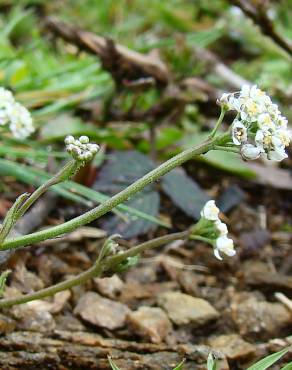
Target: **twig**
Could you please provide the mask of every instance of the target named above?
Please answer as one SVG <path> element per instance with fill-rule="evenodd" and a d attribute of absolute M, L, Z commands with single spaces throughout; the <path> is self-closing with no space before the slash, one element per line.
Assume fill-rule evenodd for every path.
<path fill-rule="evenodd" d="M 282 293 L 280 292 L 276 292 L 275 294 L 275 298 L 284 305 L 288 308 L 288 309 L 292 314 L 292 301 Z"/>
<path fill-rule="evenodd" d="M 195 47 L 194 50 L 197 58 L 206 62 L 207 66 L 232 88 L 239 90 L 241 89 L 242 85 L 251 85 L 251 82 L 245 79 L 241 76 L 232 71 L 229 67 L 224 64 L 215 54 L 206 49 Z"/>
<path fill-rule="evenodd" d="M 284 50 L 292 57 L 292 43 L 288 40 L 284 38 L 281 34 L 277 32 L 273 23 L 269 17 L 267 12 L 267 8 L 264 1 L 255 1 L 251 2 L 250 0 L 229 0 L 231 4 L 237 6 L 250 18 L 254 21 L 254 23 L 258 25 L 262 32 L 264 34 L 269 37 L 278 45 Z"/>
<path fill-rule="evenodd" d="M 53 17 L 46 18 L 46 26 L 56 35 L 71 43 L 77 45 L 80 49 L 85 50 L 91 53 L 99 56 L 103 64 L 103 67 L 111 73 L 116 82 L 120 84 L 125 81 L 127 85 L 130 81 L 138 80 L 144 78 L 152 77 L 158 84 L 163 85 L 168 83 L 170 76 L 166 66 L 157 56 L 141 54 L 102 36 L 76 28 Z"/>

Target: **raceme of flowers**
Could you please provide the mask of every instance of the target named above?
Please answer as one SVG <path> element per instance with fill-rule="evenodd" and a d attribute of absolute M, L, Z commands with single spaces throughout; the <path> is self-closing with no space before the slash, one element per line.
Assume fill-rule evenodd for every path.
<path fill-rule="evenodd" d="M 234 244 L 232 239 L 228 238 L 228 232 L 227 225 L 219 219 L 219 209 L 216 205 L 214 200 L 209 200 L 205 205 L 201 212 L 201 217 L 204 219 L 212 222 L 213 229 L 215 229 L 215 235 L 216 237 L 214 243 L 214 254 L 217 259 L 222 260 L 220 253 L 224 253 L 228 256 L 233 256 L 237 253 L 234 248 Z"/>
<path fill-rule="evenodd" d="M 24 139 L 35 131 L 32 118 L 29 111 L 23 106 L 20 103 L 16 102 L 12 94 L 9 90 L 0 87 L 0 126 L 8 126 L 14 137 L 20 139 Z"/>
<path fill-rule="evenodd" d="M 280 112 L 277 105 L 272 102 L 269 96 L 255 85 L 253 86 L 244 85 L 239 93 L 223 94 L 219 102 L 226 110 L 232 110 L 238 112 L 232 126 L 232 134 L 233 144 L 241 146 L 241 154 L 244 159 L 256 159 L 261 156 L 271 160 L 280 161 L 288 157 L 284 149 L 290 144 L 291 137 L 291 133 L 288 129 L 288 121 Z"/>
<path fill-rule="evenodd" d="M 93 157 L 99 150 L 99 145 L 95 144 L 89 142 L 89 138 L 86 136 L 80 136 L 79 139 L 75 139 L 74 137 L 70 135 L 65 138 L 66 149 L 68 153 L 70 153 L 73 158 L 78 161 L 85 162 L 90 161 Z"/>

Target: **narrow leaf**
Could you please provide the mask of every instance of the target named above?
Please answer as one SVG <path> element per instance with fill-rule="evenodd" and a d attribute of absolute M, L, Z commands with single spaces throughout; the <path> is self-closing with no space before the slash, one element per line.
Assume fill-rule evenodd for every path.
<path fill-rule="evenodd" d="M 276 362 L 288 352 L 290 348 L 285 348 L 285 349 L 270 355 L 259 361 L 247 369 L 248 370 L 264 370 L 271 366 Z"/>
<path fill-rule="evenodd" d="M 109 197 L 99 192 L 72 181 L 69 181 L 55 186 L 50 189 L 63 197 L 88 206 L 93 206 L 92 202 L 96 203 L 101 203 L 110 198 Z M 21 165 L 5 159 L 0 159 L 0 175 L 13 176 L 20 181 L 31 185 L 38 186 L 42 184 L 51 177 L 48 173 L 25 165 Z M 169 227 L 169 226 L 157 218 L 151 215 L 134 208 L 121 204 L 115 208 L 118 210 L 146 220 L 165 227 Z M 88 202 L 88 200 L 92 201 Z"/>
<path fill-rule="evenodd" d="M 216 370 L 217 368 L 217 363 L 214 357 L 212 352 L 210 352 L 208 356 L 207 363 L 207 370 Z"/>
<path fill-rule="evenodd" d="M 172 370 L 183 370 L 183 365 L 185 361 L 184 358 L 181 362 L 182 363 L 180 363 Z"/>
<path fill-rule="evenodd" d="M 0 276 L 0 297 L 2 297 L 4 293 L 6 282 L 7 278 L 11 271 L 12 270 L 7 270 L 3 272 L 2 272 Z"/>
<path fill-rule="evenodd" d="M 282 368 L 280 369 L 283 370 L 292 370 L 292 362 L 290 362 L 287 364 Z"/>
<path fill-rule="evenodd" d="M 108 357 L 108 360 L 112 369 L 113 370 L 120 370 L 120 368 L 112 361 L 110 357 Z"/>

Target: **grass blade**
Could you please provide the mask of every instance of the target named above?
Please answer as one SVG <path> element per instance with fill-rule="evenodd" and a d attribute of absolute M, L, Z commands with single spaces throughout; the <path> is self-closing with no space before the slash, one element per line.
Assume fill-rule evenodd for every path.
<path fill-rule="evenodd" d="M 184 365 L 185 360 L 183 360 L 172 370 L 183 370 L 183 363 Z"/>
<path fill-rule="evenodd" d="M 270 355 L 259 361 L 247 369 L 248 370 L 264 370 L 270 367 L 288 352 L 290 348 L 285 348 L 285 349 Z"/>
<path fill-rule="evenodd" d="M 101 203 L 110 198 L 109 197 L 101 193 L 80 184 L 78 184 L 72 181 L 68 181 L 57 185 L 51 188 L 51 190 L 66 198 L 86 205 L 87 206 L 92 206 L 97 203 Z M 50 175 L 43 171 L 21 164 L 15 163 L 5 159 L 0 159 L 0 174 L 8 176 L 13 176 L 19 180 L 30 185 L 39 186 L 51 177 Z M 168 225 L 157 218 L 140 211 L 137 209 L 120 204 L 115 208 L 118 210 L 133 216 L 142 218 L 165 227 L 170 227 Z"/>
<path fill-rule="evenodd" d="M 118 365 L 114 365 L 116 364 L 110 359 L 112 358 L 108 357 L 108 360 L 112 369 L 113 370 L 119 370 L 121 369 L 116 366 Z"/>
<path fill-rule="evenodd" d="M 282 368 L 280 369 L 283 370 L 292 370 L 292 362 L 290 362 L 287 364 Z"/>

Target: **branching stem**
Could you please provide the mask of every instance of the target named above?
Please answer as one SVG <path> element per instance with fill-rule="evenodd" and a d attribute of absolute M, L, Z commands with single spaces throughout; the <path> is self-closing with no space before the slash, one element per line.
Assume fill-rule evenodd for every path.
<path fill-rule="evenodd" d="M 57 237 L 73 231 L 79 227 L 89 223 L 97 219 L 113 209 L 119 204 L 124 202 L 150 184 L 156 181 L 176 167 L 181 165 L 185 162 L 196 156 L 206 153 L 214 148 L 214 146 L 223 145 L 229 137 L 229 134 L 223 134 L 216 137 L 209 138 L 201 144 L 193 148 L 188 149 L 180 153 L 162 164 L 123 190 L 93 209 L 78 217 L 57 226 L 13 239 L 9 239 L 0 245 L 0 250 L 14 249 Z M 225 114 L 221 112 L 219 120 L 219 124 Z"/>

